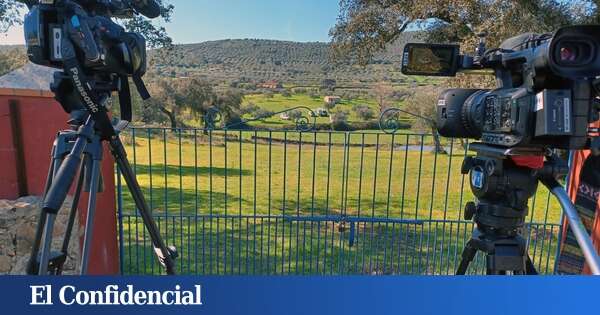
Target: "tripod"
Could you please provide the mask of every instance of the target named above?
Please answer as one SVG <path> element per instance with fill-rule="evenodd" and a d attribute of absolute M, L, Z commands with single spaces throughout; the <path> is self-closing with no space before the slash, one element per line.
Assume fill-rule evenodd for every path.
<path fill-rule="evenodd" d="M 74 225 L 79 201 L 84 186 L 89 193 L 89 197 L 80 271 L 82 275 L 87 275 L 93 234 L 94 219 L 96 207 L 96 198 L 101 186 L 100 166 L 103 156 L 103 142 L 107 142 L 118 167 L 125 180 L 151 239 L 155 253 L 161 265 L 166 268 L 166 274 L 175 274 L 173 261 L 177 255 L 175 248 L 166 246 L 163 240 L 132 169 L 128 161 L 124 147 L 117 133 L 107 139 L 103 138 L 94 120 L 87 110 L 81 108 L 77 102 L 73 103 L 72 100 L 78 100 L 73 89 L 66 89 L 71 92 L 67 95 L 62 94 L 64 89 L 53 89 L 65 109 L 69 108 L 72 119 L 69 121 L 74 130 L 63 131 L 58 134 L 52 150 L 52 158 L 45 190 L 41 213 L 30 258 L 27 267 L 27 273 L 31 275 L 61 275 L 67 258 L 69 243 Z M 79 174 L 75 188 L 75 192 L 66 230 L 61 249 L 57 251 L 51 251 L 54 227 L 58 212 L 62 207 L 69 191 L 76 179 L 76 174 Z M 58 79 L 53 86 L 68 85 L 70 81 Z M 105 101 L 110 95 L 104 95 Z"/>
<path fill-rule="evenodd" d="M 477 151 L 477 157 L 467 157 L 463 163 L 462 174 L 470 174 L 471 189 L 479 201 L 467 203 L 464 214 L 465 220 L 472 220 L 476 223 L 476 227 L 471 238 L 467 243 L 462 254 L 462 259 L 457 270 L 456 275 L 464 275 L 478 251 L 484 252 L 486 259 L 486 275 L 536 275 L 537 273 L 527 250 L 527 243 L 521 234 L 528 212 L 528 202 L 538 189 L 538 181 L 558 183 L 555 178 L 568 173 L 568 168 L 560 163 L 557 158 L 550 156 L 547 163 L 540 169 L 534 169 L 516 164 L 511 156 L 528 156 L 534 154 L 541 155 L 547 153 L 541 150 L 502 149 L 481 144 L 471 144 L 471 150 Z"/>

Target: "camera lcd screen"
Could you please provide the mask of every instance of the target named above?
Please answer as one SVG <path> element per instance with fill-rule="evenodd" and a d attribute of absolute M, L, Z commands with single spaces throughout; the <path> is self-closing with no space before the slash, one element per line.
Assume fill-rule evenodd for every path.
<path fill-rule="evenodd" d="M 404 74 L 415 75 L 413 74 L 435 76 L 454 76 L 457 70 L 457 61 L 458 47 L 454 45 L 411 44 L 410 44 L 405 49 L 403 61 L 403 67 L 402 71 Z"/>

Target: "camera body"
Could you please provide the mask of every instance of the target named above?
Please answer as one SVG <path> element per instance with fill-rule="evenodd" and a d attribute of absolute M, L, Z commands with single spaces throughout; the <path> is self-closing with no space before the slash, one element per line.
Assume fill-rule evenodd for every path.
<path fill-rule="evenodd" d="M 597 96 L 595 91 L 596 79 L 600 73 L 600 25 L 584 25 L 561 28 L 553 34 L 523 34 L 507 40 L 498 48 L 486 51 L 484 41 L 480 43 L 475 56 L 461 55 L 459 45 L 409 44 L 404 48 L 403 74 L 414 75 L 453 76 L 458 72 L 476 72 L 492 70 L 496 78 L 498 88 L 491 90 L 465 89 L 450 89 L 443 92 L 437 103 L 437 124 L 440 135 L 448 137 L 477 139 L 485 144 L 509 148 L 520 147 L 548 147 L 566 149 L 581 149 L 590 145 L 588 125 L 599 118 L 594 106 Z"/>
<path fill-rule="evenodd" d="M 146 71 L 146 46 L 145 39 L 139 34 L 126 32 L 121 26 L 111 20 L 112 17 L 127 18 L 133 17 L 136 12 L 146 12 L 151 17 L 160 14 L 160 9 L 154 1 L 149 1 L 153 9 L 149 9 L 139 6 L 137 0 L 42 0 L 38 2 L 28 1 L 29 11 L 24 20 L 25 39 L 29 60 L 36 64 L 63 69 L 64 65 L 65 53 L 65 41 L 76 41 L 74 54 L 81 60 L 84 67 L 96 73 L 143 76 Z"/>

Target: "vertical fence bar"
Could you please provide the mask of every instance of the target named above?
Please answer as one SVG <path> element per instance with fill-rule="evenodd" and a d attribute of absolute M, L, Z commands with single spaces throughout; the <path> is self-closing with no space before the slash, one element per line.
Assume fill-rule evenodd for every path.
<path fill-rule="evenodd" d="M 198 275 L 198 223 L 199 211 L 198 213 L 199 205 L 199 194 L 198 171 L 199 167 L 198 162 L 198 138 L 197 129 L 194 129 L 194 195 L 195 202 L 194 205 L 194 252 L 194 274 Z"/>
<path fill-rule="evenodd" d="M 268 148 L 268 214 L 269 220 L 268 231 L 267 233 L 270 238 L 271 236 L 271 228 L 272 222 L 271 218 L 272 214 L 272 133 L 273 132 L 269 131 Z M 270 242 L 269 240 L 267 243 L 267 264 L 266 269 L 268 270 L 267 274 L 270 274 L 270 255 L 271 251 Z M 277 254 L 277 239 L 278 235 L 277 231 L 278 223 L 277 219 L 275 219 L 274 242 L 273 246 L 275 247 L 275 257 Z M 274 265 L 276 269 L 276 267 L 276 256 Z M 276 274 L 278 272 L 274 270 L 273 274 Z"/>
<path fill-rule="evenodd" d="M 116 174 L 117 186 L 117 212 L 118 216 L 119 236 L 119 253 L 120 257 L 119 262 L 120 275 L 125 275 L 124 259 L 125 255 L 124 229 L 123 218 L 123 203 L 122 188 L 122 184 L 121 173 L 118 167 L 115 167 L 117 175 Z"/>

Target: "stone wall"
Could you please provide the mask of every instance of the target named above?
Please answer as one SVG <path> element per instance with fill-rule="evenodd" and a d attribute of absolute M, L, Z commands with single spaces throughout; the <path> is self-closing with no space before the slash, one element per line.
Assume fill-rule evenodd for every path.
<path fill-rule="evenodd" d="M 21 275 L 25 274 L 26 265 L 32 248 L 39 216 L 40 210 L 39 204 L 40 200 L 38 197 L 25 197 L 14 201 L 0 200 L 0 275 L 4 274 Z M 77 274 L 78 270 L 80 253 L 79 246 L 79 224 L 76 222 L 70 243 L 68 257 L 63 274 Z M 53 243 L 53 249 L 57 250 L 61 248 L 64 235 L 68 221 L 69 211 L 72 203 L 69 199 L 60 211 L 55 224 Z"/>

